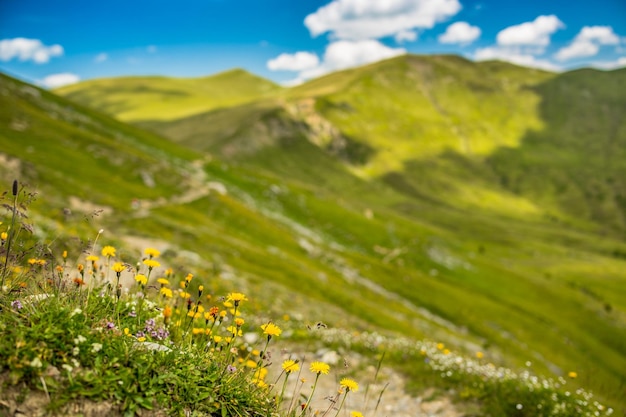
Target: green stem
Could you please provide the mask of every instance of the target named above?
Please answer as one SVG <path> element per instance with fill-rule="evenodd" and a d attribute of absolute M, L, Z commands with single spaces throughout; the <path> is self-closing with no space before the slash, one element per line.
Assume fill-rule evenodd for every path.
<path fill-rule="evenodd" d="M 321 373 L 317 373 L 315 381 L 310 394 L 299 416 L 302 417 L 308 408 L 314 394 L 318 381 L 320 374 Z"/>
<path fill-rule="evenodd" d="M 16 192 L 16 187 L 14 182 L 14 197 L 12 212 L 12 216 L 11 225 L 9 231 L 9 235 L 7 239 L 7 253 L 6 251 L 4 266 L 2 276 L 2 283 L 1 287 L 4 287 L 5 283 L 5 279 L 7 274 L 8 268 L 8 264 L 12 243 L 15 233 L 15 223 L 17 211 L 17 203 L 18 193 Z"/>
<path fill-rule="evenodd" d="M 343 406 L 347 397 L 349 390 L 350 389 L 346 389 L 346 392 L 342 399 L 342 400 L 336 414 L 335 413 L 335 417 L 337 417 Z"/>

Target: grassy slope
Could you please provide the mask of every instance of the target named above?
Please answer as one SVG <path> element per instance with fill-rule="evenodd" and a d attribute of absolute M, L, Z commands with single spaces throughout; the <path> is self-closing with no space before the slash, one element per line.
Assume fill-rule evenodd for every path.
<path fill-rule="evenodd" d="M 218 107 L 238 105 L 265 96 L 281 89 L 274 84 L 239 69 L 225 72 L 207 77 L 188 79 L 182 79 L 162 77 L 128 77 L 91 80 L 60 88 L 56 92 L 79 103 L 87 104 L 121 120 L 135 122 L 154 119 L 171 120 L 207 111 Z"/>
<path fill-rule="evenodd" d="M 478 117 L 454 121 L 450 110 L 414 113 L 405 127 L 398 127 L 393 138 L 405 146 L 399 177 L 365 181 L 351 175 L 347 168 L 302 137 L 307 128 L 274 101 L 232 110 L 258 121 L 235 131 L 219 129 L 204 134 L 197 124 L 229 126 L 241 116 L 222 110 L 180 121 L 195 135 L 178 139 L 199 149 L 220 152 L 234 160 L 229 167 L 216 162 L 207 167 L 211 178 L 225 183 L 231 192 L 228 196 L 207 198 L 183 207 L 167 207 L 154 211 L 150 218 L 128 219 L 128 229 L 155 230 L 163 224 L 182 245 L 237 268 L 330 301 L 376 324 L 417 335 L 428 334 L 444 337 L 445 331 L 413 310 L 358 283 L 359 275 L 417 306 L 424 307 L 469 331 L 469 339 L 487 345 L 489 353 L 516 367 L 531 359 L 539 372 L 579 370 L 582 383 L 617 401 L 625 383 L 621 370 L 626 368 L 624 293 L 623 261 L 611 255 L 624 251 L 624 244 L 600 237 L 586 229 L 576 230 L 548 220 L 552 208 L 538 205 L 509 192 L 495 181 L 498 177 L 481 163 L 496 148 L 472 132 L 466 133 L 472 151 L 462 154 L 459 137 L 450 140 L 447 136 L 457 126 L 503 108 L 504 102 L 481 110 L 482 96 L 465 109 L 479 109 Z M 376 100 L 369 99 L 384 83 L 404 82 L 402 77 L 370 75 L 364 82 L 364 73 L 385 65 L 401 73 L 420 59 L 409 57 L 319 79 L 288 93 L 286 100 L 297 100 L 314 93 L 320 95 L 318 111 L 336 124 L 345 116 L 347 135 L 380 147 L 384 140 L 381 126 L 398 112 L 383 117 L 377 116 Z M 526 87 L 554 76 L 497 63 L 484 63 L 509 83 L 523 77 L 530 78 L 511 89 L 508 106 L 517 105 L 510 97 L 528 94 L 510 113 L 522 112 L 519 119 L 507 120 L 506 113 L 500 117 L 500 132 L 510 132 L 501 144 L 519 146 L 525 132 L 522 119 L 534 120 L 536 129 L 544 126 L 536 111 L 540 101 Z M 474 166 L 485 172 L 475 178 L 473 189 L 481 191 L 514 210 L 492 209 L 473 193 L 463 194 L 462 179 Z M 408 167 L 421 152 L 430 152 L 436 169 L 418 183 Z M 411 122 L 424 127 L 437 139 L 411 149 Z M 459 73 L 447 58 L 434 58 L 432 73 L 451 77 L 450 86 Z M 478 93 L 489 86 L 478 69 L 473 69 Z M 359 114 L 370 115 L 361 138 L 356 120 Z M 319 250 L 308 255 L 298 241 L 304 237 Z M 400 97 L 398 109 L 416 108 L 419 103 Z M 440 103 L 445 101 L 427 91 L 420 100 Z M 391 261 L 384 251 L 399 247 L 401 254 Z M 226 144 L 240 144 L 229 155 L 222 152 Z M 373 209 L 374 219 L 365 219 L 364 209 Z M 401 94 L 413 84 L 390 89 Z M 245 152 L 250 141 L 255 140 L 253 153 Z M 193 242 L 212 242 L 200 250 Z M 284 192 L 272 192 L 271 184 L 277 184 Z M 440 77 L 430 76 L 429 83 L 440 82 Z M 272 221 L 259 219 L 265 211 Z M 474 66 L 462 60 L 458 65 Z"/>

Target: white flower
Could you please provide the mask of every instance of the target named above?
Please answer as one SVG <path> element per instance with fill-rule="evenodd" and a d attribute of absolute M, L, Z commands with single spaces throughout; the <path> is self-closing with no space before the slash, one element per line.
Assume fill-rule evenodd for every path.
<path fill-rule="evenodd" d="M 76 356 L 79 354 L 80 350 L 81 349 L 77 346 L 73 348 L 72 353 L 75 357 Z"/>
<path fill-rule="evenodd" d="M 30 363 L 30 366 L 34 368 L 41 368 L 43 364 L 42 363 L 39 357 L 35 357 Z"/>
<path fill-rule="evenodd" d="M 62 367 L 64 369 L 69 373 L 71 373 L 73 369 L 70 365 L 66 364 L 63 364 Z"/>
<path fill-rule="evenodd" d="M 103 345 L 99 343 L 93 343 L 92 345 L 91 352 L 96 353 L 100 351 L 102 349 Z"/>
<path fill-rule="evenodd" d="M 74 309 L 70 314 L 70 317 L 74 317 L 75 315 L 82 314 L 82 310 L 79 308 Z"/>
<path fill-rule="evenodd" d="M 82 343 L 86 341 L 87 340 L 84 336 L 80 335 L 74 339 L 74 344 L 77 345 Z"/>

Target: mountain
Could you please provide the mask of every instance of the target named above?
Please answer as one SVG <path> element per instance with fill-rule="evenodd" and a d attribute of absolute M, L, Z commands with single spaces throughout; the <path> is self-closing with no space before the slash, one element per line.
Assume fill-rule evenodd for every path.
<path fill-rule="evenodd" d="M 242 104 L 280 91 L 280 87 L 271 82 L 253 75 L 241 69 L 236 69 L 208 77 L 183 79 L 154 76 L 150 77 L 128 77 L 92 80 L 60 88 L 56 92 L 76 102 L 85 103 L 117 118 L 124 121 L 136 122 L 148 119 L 171 120 L 211 110 L 218 107 Z"/>
<path fill-rule="evenodd" d="M 311 314 L 330 324 L 358 328 L 374 328 L 407 336 L 434 338 L 466 350 L 484 349 L 493 360 L 520 369 L 530 360 L 534 372 L 560 375 L 576 369 L 580 384 L 619 404 L 626 377 L 626 295 L 623 291 L 626 246 L 605 220 L 577 214 L 540 187 L 516 188 L 502 178 L 506 157 L 520 161 L 532 155 L 534 143 L 526 138 L 530 132 L 561 132 L 558 121 L 544 119 L 546 96 L 552 82 L 568 82 L 570 74 L 553 74 L 500 63 L 472 63 L 456 57 L 418 57 L 408 56 L 338 73 L 237 105 L 217 104 L 213 110 L 176 120 L 142 117 L 140 125 L 171 138 L 171 142 L 143 132 L 147 138 L 178 153 L 185 168 L 197 167 L 198 186 L 181 186 L 180 195 L 145 201 L 145 208 L 133 212 L 127 199 L 102 220 L 108 227 L 120 229 L 120 241 L 131 242 L 139 238 L 169 245 L 173 257 L 207 268 L 208 285 L 224 285 L 224 279 L 232 279 L 262 299 L 271 299 L 270 308 Z M 599 106 L 608 101 L 606 92 L 594 89 L 598 77 L 610 91 L 623 72 L 613 72 L 587 80 Z M 575 148 L 559 151 L 565 167 L 579 167 L 588 159 Z M 11 134 L 13 119 L 6 117 L 0 136 L 3 150 Z M 80 105 L 40 92 L 48 99 L 82 112 Z M 29 150 L 21 146 L 8 155 L 17 160 Z M 132 129 L 104 116 L 97 116 L 120 129 Z M 54 187 L 61 201 L 68 197 L 68 189 Z M 71 168 L 65 167 L 58 176 L 71 177 Z M 128 181 L 138 186 L 144 180 L 131 176 Z M 600 120 L 589 127 L 600 130 Z M 38 113 L 46 121 L 51 115 Z M 204 192 L 188 194 L 195 188 Z"/>

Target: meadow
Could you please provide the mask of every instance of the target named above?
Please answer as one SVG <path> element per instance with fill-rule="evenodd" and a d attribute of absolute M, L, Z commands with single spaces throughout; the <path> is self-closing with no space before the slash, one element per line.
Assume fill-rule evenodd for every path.
<path fill-rule="evenodd" d="M 138 118 L 130 125 L 99 112 L 97 102 L 75 102 L 0 75 L 0 179 L 9 185 L 17 177 L 30 204 L 28 242 L 18 249 L 44 248 L 19 260 L 31 272 L 27 259 L 45 259 L 61 265 L 65 249 L 72 265 L 85 263 L 86 250 L 99 257 L 103 246 L 116 247 L 119 261 L 134 265 L 147 247 L 156 248 L 181 281 L 189 272 L 214 300 L 235 292 L 247 295 L 245 325 L 275 323 L 284 331 L 279 340 L 363 353 L 376 365 L 385 351 L 384 364 L 404 373 L 411 396 L 435 389 L 437 395 L 452 399 L 469 415 L 537 415 L 538 406 L 575 416 L 574 401 L 586 402 L 581 412 L 623 412 L 626 381 L 626 295 L 623 290 L 626 261 L 619 197 L 623 167 L 617 157 L 623 135 L 610 121 L 623 104 L 618 93 L 623 73 L 574 72 L 557 76 L 500 63 L 472 64 L 454 57 L 406 57 L 327 76 L 295 88 L 266 91 L 245 73 L 234 71 L 224 89 L 243 76 L 249 84 L 234 103 L 213 103 L 209 111 L 174 120 Z M 406 121 L 392 126 L 402 152 L 384 149 L 384 120 L 376 103 L 397 109 L 434 107 L 405 115 Z M 468 149 L 453 126 L 472 125 L 480 117 L 486 137 L 466 131 Z M 141 107 L 147 100 L 132 102 L 122 97 L 129 111 L 160 114 Z M 439 129 L 419 134 L 429 140 L 412 141 L 412 125 Z M 594 131 L 598 140 L 591 146 L 573 133 Z M 312 334 L 306 327 L 325 322 L 331 331 Z M 547 171 L 531 167 L 556 161 L 560 170 Z M 115 313 L 103 308 L 89 314 L 101 320 Z M 594 100 L 575 101 L 575 95 L 587 89 Z M 576 103 L 575 112 L 559 111 L 564 102 Z M 17 382 L 37 391 L 37 379 Z M 98 247 L 92 243 L 100 228 L 105 230 Z M 115 275 L 100 262 L 97 267 L 112 279 Z M 445 90 L 453 82 L 472 89 Z M 56 274 L 47 267 L 37 282 Z M 10 292 L 10 302 L 29 292 Z M 493 78 L 480 80 L 486 67 Z M 10 225 L 9 208 L 1 226 Z M 10 189 L 3 202 L 12 205 Z M 112 398 L 112 390 L 96 398 Z M 553 136 L 565 140 L 550 145 Z"/>

